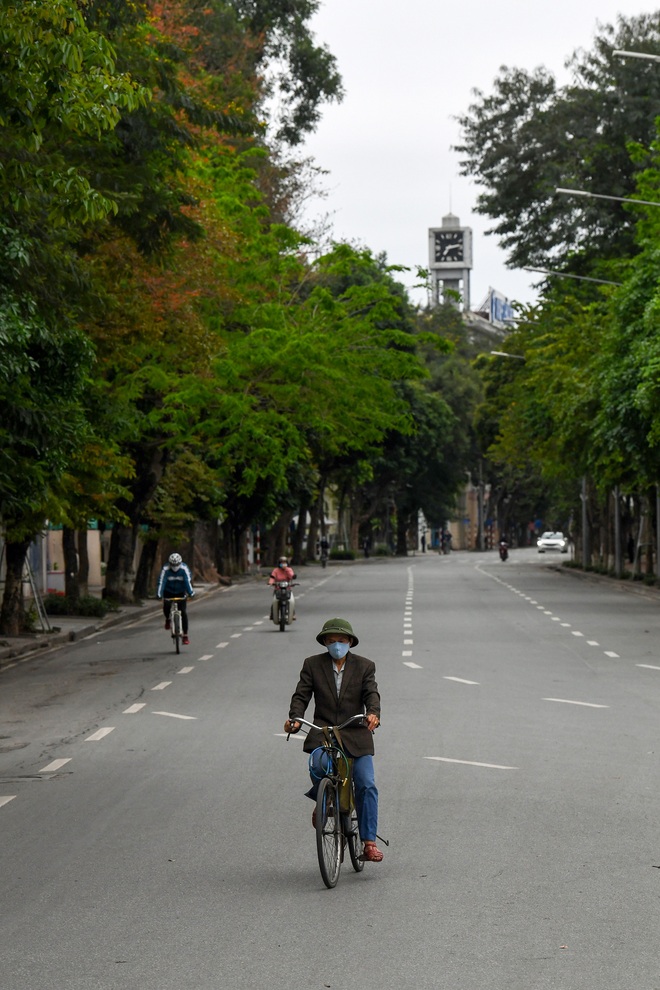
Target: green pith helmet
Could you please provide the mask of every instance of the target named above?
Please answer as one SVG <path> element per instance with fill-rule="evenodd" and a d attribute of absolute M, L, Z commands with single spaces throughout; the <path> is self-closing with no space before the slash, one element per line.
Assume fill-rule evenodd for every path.
<path fill-rule="evenodd" d="M 330 634 L 339 634 L 351 637 L 351 647 L 357 646 L 359 642 L 353 631 L 351 624 L 346 619 L 334 618 L 325 622 L 321 631 L 316 638 L 317 642 L 321 645 L 325 645 L 325 637 Z"/>

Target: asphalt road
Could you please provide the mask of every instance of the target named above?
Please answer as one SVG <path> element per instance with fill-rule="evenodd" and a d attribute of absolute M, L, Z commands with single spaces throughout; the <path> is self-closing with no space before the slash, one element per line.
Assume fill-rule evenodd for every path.
<path fill-rule="evenodd" d="M 556 571 L 557 559 L 515 550 L 505 564 L 491 554 L 428 555 L 301 571 L 297 622 L 283 634 L 267 619 L 271 593 L 263 584 L 243 584 L 191 606 L 191 646 L 176 658 L 159 618 L 117 628 L 0 673 L 0 985 L 6 990 L 322 990 L 657 990 L 660 986 L 660 798 L 659 794 L 660 608 L 657 602 Z M 382 726 L 376 734 L 381 834 L 391 841 L 383 860 L 354 875 L 347 861 L 335 890 L 325 890 L 318 871 L 300 736 L 286 742 L 281 729 L 303 657 L 317 650 L 313 637 L 331 616 L 348 617 L 360 639 L 359 651 L 375 660 L 383 702 Z"/>

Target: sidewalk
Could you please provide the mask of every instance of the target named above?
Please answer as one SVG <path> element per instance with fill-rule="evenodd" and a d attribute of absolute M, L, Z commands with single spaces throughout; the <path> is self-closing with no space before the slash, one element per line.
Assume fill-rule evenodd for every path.
<path fill-rule="evenodd" d="M 111 627 L 126 624 L 139 619 L 160 614 L 162 610 L 162 603 L 156 599 L 149 599 L 141 604 L 125 605 L 101 618 L 82 616 L 56 616 L 48 617 L 53 631 L 37 631 L 16 637 L 0 637 L 0 672 L 4 666 L 37 653 L 41 653 L 62 646 Z M 195 600 L 199 600 L 217 591 L 226 590 L 226 586 L 209 584 L 207 585 L 195 585 Z"/>

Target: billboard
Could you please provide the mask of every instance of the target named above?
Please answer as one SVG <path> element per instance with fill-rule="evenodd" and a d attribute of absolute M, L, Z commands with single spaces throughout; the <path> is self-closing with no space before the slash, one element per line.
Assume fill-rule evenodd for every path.
<path fill-rule="evenodd" d="M 490 289 L 489 296 L 489 301 L 490 323 L 511 327 L 516 318 L 512 304 L 509 299 L 502 294 L 493 289 Z"/>

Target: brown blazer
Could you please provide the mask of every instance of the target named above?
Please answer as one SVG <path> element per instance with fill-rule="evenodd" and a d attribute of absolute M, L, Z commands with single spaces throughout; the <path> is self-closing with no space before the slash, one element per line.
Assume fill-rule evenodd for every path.
<path fill-rule="evenodd" d="M 346 658 L 339 699 L 337 695 L 332 660 L 328 652 L 308 657 L 304 660 L 299 681 L 291 700 L 289 719 L 293 721 L 304 714 L 313 695 L 315 703 L 313 722 L 318 726 L 338 725 L 353 715 L 360 713 L 380 715 L 380 697 L 375 677 L 375 665 L 373 661 L 349 651 Z M 373 733 L 365 727 L 357 724 L 342 731 L 341 736 L 349 755 L 356 757 L 374 753 Z M 303 748 L 307 753 L 323 743 L 322 734 L 313 730 L 307 734 Z"/>

